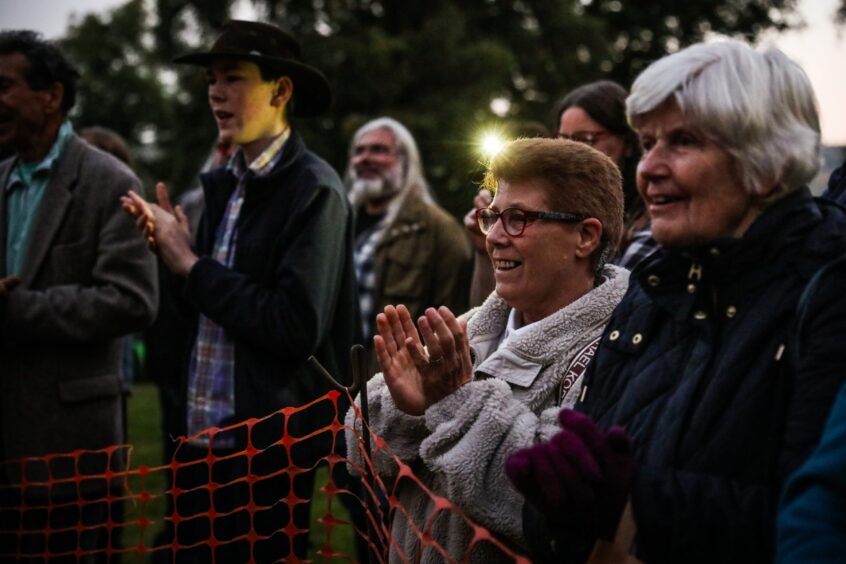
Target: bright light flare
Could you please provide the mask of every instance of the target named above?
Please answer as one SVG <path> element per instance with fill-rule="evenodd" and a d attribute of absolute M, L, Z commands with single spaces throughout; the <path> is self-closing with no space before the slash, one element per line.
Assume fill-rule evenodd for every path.
<path fill-rule="evenodd" d="M 507 140 L 500 134 L 493 132 L 487 132 L 482 135 L 480 143 L 480 148 L 482 153 L 486 158 L 491 159 L 501 152 L 507 143 Z"/>

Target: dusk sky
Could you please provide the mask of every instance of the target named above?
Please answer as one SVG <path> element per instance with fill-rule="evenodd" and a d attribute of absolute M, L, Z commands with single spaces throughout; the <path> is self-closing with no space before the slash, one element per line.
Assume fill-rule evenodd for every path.
<path fill-rule="evenodd" d="M 829 145 L 846 145 L 846 62 L 846 26 L 837 30 L 833 23 L 833 17 L 838 5 L 838 0 L 800 0 L 800 11 L 807 25 L 805 29 L 778 35 L 774 34 L 761 39 L 761 45 L 777 45 L 789 56 L 801 64 L 810 77 L 816 91 L 821 110 L 823 144 Z M 72 15 L 78 16 L 90 12 L 101 12 L 122 4 L 125 0 L 0 0 L 0 21 L 3 28 L 26 28 L 38 30 L 50 39 L 62 36 Z M 241 0 L 238 16 L 248 18 L 250 14 L 250 2 Z"/>

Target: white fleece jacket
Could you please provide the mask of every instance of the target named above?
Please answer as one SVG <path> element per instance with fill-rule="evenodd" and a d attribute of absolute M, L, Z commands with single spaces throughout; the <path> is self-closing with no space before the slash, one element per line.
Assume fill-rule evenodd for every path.
<path fill-rule="evenodd" d="M 498 350 L 498 342 L 505 328 L 510 309 L 495 292 L 479 307 L 467 313 L 468 337 L 474 360 L 474 379 L 428 409 L 423 416 L 411 416 L 398 410 L 380 373 L 367 384 L 371 427 L 431 491 L 452 501 L 472 520 L 497 534 L 500 539 L 520 550 L 523 544 L 521 516 L 523 501 L 504 474 L 505 458 L 513 452 L 548 438 L 558 430 L 557 414 L 561 407 L 573 406 L 580 392 L 581 379 L 572 385 L 560 405 L 558 396 L 562 381 L 576 355 L 601 334 L 611 314 L 627 290 L 629 271 L 612 265 L 604 267 L 604 283 L 558 312 L 509 337 Z M 403 509 L 393 511 L 392 535 L 408 560 L 426 562 L 442 562 L 443 556 L 430 547 L 419 553 L 419 540 L 409 522 L 422 531 L 435 510 L 434 500 L 410 479 L 402 479 L 396 491 Z M 443 511 L 434 519 L 430 533 L 452 558 L 463 559 L 474 532 L 456 512 Z M 392 457 L 383 450 L 374 449 L 374 466 L 390 490 L 398 469 Z M 509 561 L 489 543 L 479 543 L 473 550 L 471 562 Z M 347 432 L 348 455 L 355 466 L 363 464 L 356 436 Z M 361 429 L 351 408 L 346 417 L 346 424 Z M 391 552 L 391 562 L 401 561 L 394 547 Z"/>

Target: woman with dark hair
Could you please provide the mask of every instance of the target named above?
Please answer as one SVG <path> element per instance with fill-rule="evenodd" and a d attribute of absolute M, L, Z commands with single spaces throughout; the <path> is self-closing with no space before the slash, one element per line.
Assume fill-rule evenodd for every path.
<path fill-rule="evenodd" d="M 625 103 L 628 92 L 620 85 L 611 81 L 604 80 L 586 84 L 573 90 L 560 101 L 557 111 L 557 136 L 586 144 L 610 157 L 620 168 L 623 179 L 624 203 L 624 233 L 614 261 L 619 265 L 631 269 L 655 249 L 656 244 L 651 238 L 648 219 L 643 202 L 637 192 L 635 179 L 637 163 L 640 157 L 639 143 L 627 120 Z"/>

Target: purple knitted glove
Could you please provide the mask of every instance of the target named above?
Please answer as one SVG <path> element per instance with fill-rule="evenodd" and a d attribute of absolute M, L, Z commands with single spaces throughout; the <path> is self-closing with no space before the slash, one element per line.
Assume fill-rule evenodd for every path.
<path fill-rule="evenodd" d="M 629 440 L 622 428 L 615 427 L 604 433 L 598 430 L 590 417 L 565 408 L 559 415 L 562 430 L 548 441 L 516 452 L 507 459 L 505 472 L 526 499 L 547 515 L 552 522 L 578 522 L 579 528 L 597 536 L 609 536 L 613 534 L 628 495 L 635 466 L 632 458 Z"/>

